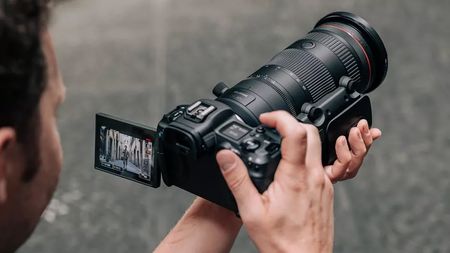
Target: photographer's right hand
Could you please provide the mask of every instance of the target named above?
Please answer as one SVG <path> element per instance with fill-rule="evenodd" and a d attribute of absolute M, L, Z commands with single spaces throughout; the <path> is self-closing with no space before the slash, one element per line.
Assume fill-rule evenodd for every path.
<path fill-rule="evenodd" d="M 217 160 L 226 181 L 236 200 L 242 221 L 250 236 L 260 252 L 301 252 L 316 253 L 332 252 L 333 240 L 333 186 L 322 165 L 321 158 L 321 144 L 317 129 L 313 126 L 300 123 L 288 113 L 283 111 L 277 111 L 262 115 L 260 119 L 262 123 L 270 127 L 276 128 L 282 137 L 281 148 L 282 158 L 277 169 L 274 180 L 264 193 L 260 194 L 250 180 L 247 169 L 240 158 L 229 150 L 222 150 L 217 155 Z"/>

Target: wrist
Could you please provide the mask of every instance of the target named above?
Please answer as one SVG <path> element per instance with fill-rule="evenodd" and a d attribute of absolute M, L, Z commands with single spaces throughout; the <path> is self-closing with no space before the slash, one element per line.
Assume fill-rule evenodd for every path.
<path fill-rule="evenodd" d="M 208 220 L 219 225 L 225 229 L 230 230 L 239 230 L 242 225 L 242 221 L 237 217 L 235 213 L 200 197 L 197 197 L 191 206 L 187 211 L 185 215 L 188 218 L 193 219 L 197 219 Z"/>
<path fill-rule="evenodd" d="M 188 252 L 229 252 L 236 237 L 243 223 L 238 219 L 234 213 L 230 211 L 201 198 L 197 198 L 189 208 L 174 228 L 159 245 L 155 252 L 178 252 L 182 247 Z"/>

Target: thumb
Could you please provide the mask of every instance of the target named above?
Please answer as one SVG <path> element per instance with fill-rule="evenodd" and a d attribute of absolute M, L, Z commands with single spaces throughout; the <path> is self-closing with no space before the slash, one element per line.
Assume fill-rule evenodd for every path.
<path fill-rule="evenodd" d="M 232 152 L 228 150 L 222 150 L 217 153 L 216 158 L 219 166 L 226 182 L 228 186 L 235 198 L 240 212 L 241 214 L 246 212 L 251 208 L 257 208 L 261 203 L 261 199 L 259 193 L 253 184 L 250 178 L 246 167 L 238 156 Z"/>

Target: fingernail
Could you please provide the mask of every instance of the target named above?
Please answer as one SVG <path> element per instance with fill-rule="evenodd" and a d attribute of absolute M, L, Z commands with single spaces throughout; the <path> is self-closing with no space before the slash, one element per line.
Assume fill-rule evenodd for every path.
<path fill-rule="evenodd" d="M 346 138 L 345 137 L 341 137 L 340 144 L 343 146 L 347 145 L 346 144 Z"/>
<path fill-rule="evenodd" d="M 232 156 L 228 155 L 222 155 L 218 157 L 218 163 L 222 171 L 226 171 L 234 167 L 235 161 L 235 160 Z"/>
<path fill-rule="evenodd" d="M 366 135 L 369 134 L 369 130 L 367 125 L 364 125 L 363 130 Z"/>

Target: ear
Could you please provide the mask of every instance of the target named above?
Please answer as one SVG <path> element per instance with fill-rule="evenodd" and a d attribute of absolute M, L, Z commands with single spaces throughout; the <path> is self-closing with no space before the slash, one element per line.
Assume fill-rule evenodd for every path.
<path fill-rule="evenodd" d="M 7 198 L 7 167 L 8 159 L 10 159 L 8 156 L 8 147 L 9 147 L 11 143 L 15 141 L 15 131 L 13 128 L 9 127 L 0 127 L 0 204 L 6 202 Z"/>

